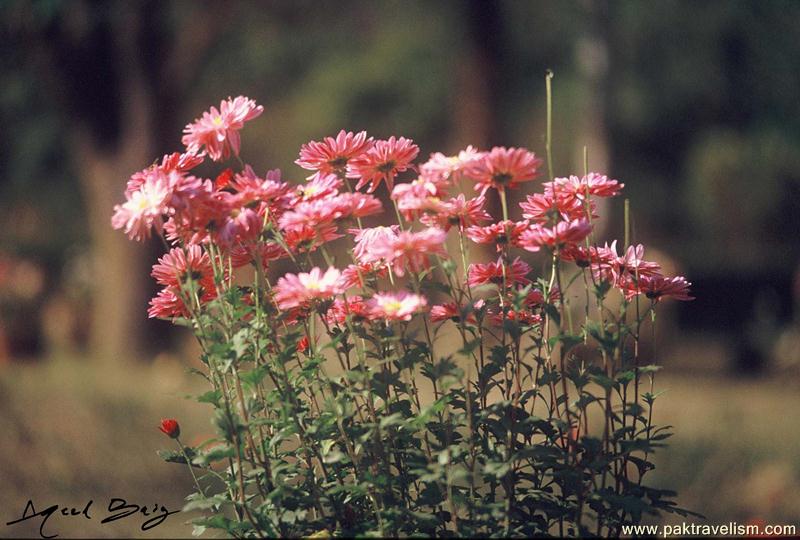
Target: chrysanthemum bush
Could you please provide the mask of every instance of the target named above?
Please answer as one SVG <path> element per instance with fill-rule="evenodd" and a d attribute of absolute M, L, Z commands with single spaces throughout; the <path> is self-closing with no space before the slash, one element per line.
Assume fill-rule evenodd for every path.
<path fill-rule="evenodd" d="M 652 424 L 654 360 L 641 354 L 641 336 L 654 328 L 656 307 L 666 299 L 689 300 L 689 283 L 682 277 L 664 277 L 658 264 L 645 259 L 643 246 L 604 242 L 594 236 L 598 199 L 618 196 L 624 185 L 599 173 L 554 179 L 537 156 L 523 148 L 466 149 L 453 157 L 437 153 L 418 165 L 419 147 L 403 136 L 377 140 L 363 132 L 346 132 L 302 145 L 296 163 L 310 175 L 300 183 L 285 182 L 277 169 L 260 176 L 240 158 L 240 130 L 263 111 L 253 100 L 238 96 L 207 112 L 184 130 L 185 153 L 174 153 L 130 177 L 123 204 L 116 206 L 112 224 L 137 241 L 160 235 L 167 251 L 153 267 L 152 275 L 163 288 L 151 302 L 148 314 L 191 329 L 199 342 L 209 390 L 197 399 L 212 406 L 217 438 L 163 454 L 168 461 L 189 464 L 196 486 L 185 509 L 202 509 L 194 533 L 218 528 L 235 537 L 328 535 L 447 536 L 618 535 L 623 524 L 639 522 L 646 513 L 687 512 L 674 506 L 674 493 L 647 486 L 653 454 L 669 435 L 669 427 Z M 508 206 L 509 191 L 533 190 L 518 207 Z M 386 211 L 378 194 L 385 188 L 392 208 Z M 202 163 L 213 178 L 200 178 L 195 172 Z"/>

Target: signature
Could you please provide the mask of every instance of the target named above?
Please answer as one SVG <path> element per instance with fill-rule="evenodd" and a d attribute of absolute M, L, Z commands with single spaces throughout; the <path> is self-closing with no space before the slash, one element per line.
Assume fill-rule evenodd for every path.
<path fill-rule="evenodd" d="M 169 515 L 179 512 L 179 510 L 168 511 L 166 507 L 157 503 L 152 505 L 141 505 L 129 503 L 124 498 L 112 498 L 108 504 L 105 517 L 99 523 L 104 524 L 136 515 L 147 519 L 141 523 L 141 530 L 146 531 L 163 523 Z M 28 500 L 20 518 L 6 523 L 7 526 L 38 518 L 41 518 L 39 529 L 40 537 L 46 539 L 56 538 L 58 534 L 45 534 L 45 526 L 50 518 L 55 515 L 93 520 L 90 514 L 94 500 L 89 500 L 83 508 L 53 505 L 37 512 L 32 500 Z"/>

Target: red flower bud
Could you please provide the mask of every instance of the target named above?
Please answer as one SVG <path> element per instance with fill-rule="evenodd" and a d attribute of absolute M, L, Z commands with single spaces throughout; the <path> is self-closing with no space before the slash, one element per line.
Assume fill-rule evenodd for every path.
<path fill-rule="evenodd" d="M 297 350 L 302 353 L 304 353 L 308 350 L 309 346 L 309 342 L 308 337 L 304 337 L 298 341 L 297 346 Z"/>
<path fill-rule="evenodd" d="M 162 419 L 159 428 L 162 432 L 172 438 L 178 438 L 180 434 L 180 427 L 178 423 L 175 419 Z"/>

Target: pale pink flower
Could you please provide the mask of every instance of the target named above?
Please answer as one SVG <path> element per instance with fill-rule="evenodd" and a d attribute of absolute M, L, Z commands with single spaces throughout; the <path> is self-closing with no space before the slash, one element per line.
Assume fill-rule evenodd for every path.
<path fill-rule="evenodd" d="M 520 183 L 533 180 L 537 176 L 538 167 L 542 164 L 542 160 L 536 157 L 535 154 L 523 148 L 516 148 L 494 147 L 491 151 L 470 162 L 465 171 L 466 175 L 477 181 L 475 187 L 482 195 L 491 187 L 500 190 L 517 187 Z"/>
<path fill-rule="evenodd" d="M 243 127 L 245 122 L 258 117 L 263 111 L 263 107 L 258 105 L 254 101 L 243 96 L 239 96 L 234 99 L 229 98 L 221 101 L 219 110 L 213 107 L 194 122 L 185 127 L 182 142 L 187 148 L 187 152 L 197 154 L 204 150 L 212 160 L 217 161 L 228 159 L 232 155 L 238 155 L 240 148 L 240 137 L 239 132 Z"/>
<path fill-rule="evenodd" d="M 332 174 L 321 174 L 312 176 L 310 181 L 296 188 L 293 201 L 294 204 L 301 201 L 308 201 L 322 199 L 334 196 L 338 194 L 343 182 L 340 178 Z"/>
<path fill-rule="evenodd" d="M 379 244 L 386 244 L 396 239 L 400 229 L 398 225 L 387 226 L 380 226 L 372 228 L 355 229 L 351 229 L 347 232 L 354 234 L 354 244 L 353 253 L 356 260 L 361 264 L 380 263 L 385 263 L 381 256 L 376 253 L 375 246 Z"/>
<path fill-rule="evenodd" d="M 546 246 L 552 249 L 561 248 L 570 244 L 575 244 L 586 238 L 592 232 L 592 225 L 587 219 L 577 219 L 572 221 L 562 221 L 550 228 L 536 224 L 522 234 L 519 241 L 520 246 L 529 251 L 535 252 Z"/>
<path fill-rule="evenodd" d="M 504 273 L 502 256 L 497 261 L 483 264 L 470 264 L 468 271 L 468 285 L 471 287 L 488 284 L 502 285 L 504 280 Z M 505 277 L 506 285 L 510 286 L 516 283 L 523 284 L 529 284 L 530 280 L 525 276 L 530 273 L 531 269 L 529 265 L 517 257 L 511 264 L 505 267 Z"/>
<path fill-rule="evenodd" d="M 496 245 L 497 251 L 501 251 L 504 245 L 518 246 L 522 232 L 526 231 L 529 225 L 527 221 L 515 222 L 508 220 L 485 226 L 472 226 L 466 229 L 466 236 L 475 243 L 483 244 L 492 243 Z"/>
<path fill-rule="evenodd" d="M 397 207 L 407 221 L 412 221 L 417 214 L 424 211 L 437 213 L 443 211 L 444 205 L 440 198 L 440 193 L 438 187 L 433 183 L 419 178 L 411 182 L 396 185 L 392 191 L 391 198 L 397 202 Z"/>
<path fill-rule="evenodd" d="M 420 222 L 430 227 L 437 227 L 447 231 L 456 224 L 462 232 L 467 227 L 473 226 L 485 221 L 491 220 L 491 216 L 484 210 L 485 196 L 480 196 L 467 200 L 462 193 L 457 196 L 441 203 L 441 210 L 433 213 L 428 213 L 420 217 Z"/>
<path fill-rule="evenodd" d="M 336 138 L 326 137 L 321 141 L 311 141 L 301 146 L 299 158 L 295 163 L 305 169 L 318 172 L 310 177 L 332 174 L 340 176 L 345 173 L 350 160 L 361 155 L 371 148 L 374 143 L 371 137 L 367 138 L 366 132 L 362 131 L 355 134 L 341 130 Z"/>
<path fill-rule="evenodd" d="M 439 152 L 431 154 L 429 160 L 420 166 L 420 177 L 424 180 L 439 186 L 440 189 L 460 180 L 463 175 L 465 169 L 475 160 L 481 157 L 485 153 L 475 150 L 472 146 L 468 146 L 467 148 L 459 152 L 458 156 L 447 156 Z"/>
<path fill-rule="evenodd" d="M 372 243 L 372 249 L 374 256 L 384 260 L 391 266 L 395 274 L 402 277 L 406 270 L 413 272 L 418 272 L 429 266 L 428 258 L 432 255 L 447 256 L 444 246 L 446 234 L 443 230 L 435 228 L 429 228 L 420 232 L 400 231 L 395 238 L 383 237 Z"/>
<path fill-rule="evenodd" d="M 281 229 L 284 230 L 301 229 L 305 227 L 318 228 L 329 226 L 339 219 L 343 216 L 342 210 L 335 205 L 333 205 L 326 199 L 317 199 L 319 200 L 306 201 L 296 204 L 292 210 L 286 212 L 280 217 L 278 222 Z"/>
<path fill-rule="evenodd" d="M 626 272 L 635 277 L 660 275 L 661 267 L 659 263 L 644 260 L 644 246 L 641 244 L 629 246 L 625 254 L 616 260 L 620 272 Z"/>
<path fill-rule="evenodd" d="M 422 296 L 405 292 L 397 293 L 376 293 L 367 303 L 370 317 L 374 319 L 380 319 L 387 322 L 396 321 L 410 321 L 413 315 L 425 309 L 427 305 L 427 300 Z"/>
<path fill-rule="evenodd" d="M 342 217 L 360 218 L 380 213 L 384 210 L 381 201 L 373 195 L 358 192 L 348 193 L 342 193 L 324 200 L 328 203 L 335 206 Z"/>
<path fill-rule="evenodd" d="M 126 194 L 126 202 L 115 206 L 112 221 L 113 228 L 122 229 L 132 239 L 139 241 L 149 238 L 153 229 L 159 234 L 163 227 L 163 217 L 169 210 L 168 203 L 172 194 L 166 175 L 162 172 L 156 170 L 145 178 L 137 190 Z"/>
<path fill-rule="evenodd" d="M 294 274 L 288 273 L 279 279 L 275 289 L 275 301 L 280 309 L 284 310 L 296 307 L 304 306 L 313 301 L 329 299 L 344 292 L 340 282 L 340 271 L 331 266 L 324 274 L 320 268 L 316 267 L 307 273 Z"/>
<path fill-rule="evenodd" d="M 351 178 L 358 178 L 357 190 L 369 183 L 368 192 L 374 192 L 382 180 L 386 180 L 387 190 L 392 191 L 396 175 L 408 169 L 418 154 L 420 148 L 411 140 L 403 137 L 397 138 L 393 136 L 386 140 L 376 141 L 372 147 L 360 156 L 353 159 L 347 164 L 347 176 Z"/>

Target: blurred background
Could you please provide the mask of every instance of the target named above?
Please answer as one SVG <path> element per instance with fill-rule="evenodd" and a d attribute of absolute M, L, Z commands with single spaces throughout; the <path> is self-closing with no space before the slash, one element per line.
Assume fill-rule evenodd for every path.
<path fill-rule="evenodd" d="M 0 432 L 1 536 L 35 535 L 38 526 L 3 526 L 18 517 L 30 497 L 38 504 L 71 504 L 117 496 L 178 507 L 191 484 L 183 469 L 163 463 L 154 451 L 170 444 L 156 429 L 160 417 L 179 417 L 188 444 L 212 432 L 204 407 L 183 398 L 199 384 L 184 372 L 195 356 L 185 333 L 163 321 L 147 321 L 146 304 L 156 289 L 148 274 L 161 246 L 134 244 L 109 226 L 113 205 L 122 201 L 126 178 L 167 153 L 179 150 L 182 127 L 223 98 L 243 94 L 265 106 L 265 114 L 244 129 L 242 156 L 259 172 L 279 166 L 287 179 L 301 181 L 307 174 L 293 163 L 301 144 L 346 129 L 383 137 L 405 135 L 420 144 L 422 161 L 432 151 L 454 153 L 465 146 L 523 146 L 544 154 L 545 72 L 554 70 L 554 162 L 557 176 L 583 172 L 583 146 L 588 147 L 590 168 L 625 182 L 632 209 L 634 239 L 648 246 L 647 255 L 693 282 L 695 302 L 666 305 L 653 354 L 665 367 L 656 386 L 668 390 L 655 409 L 659 422 L 677 426 L 671 448 L 660 456 L 656 483 L 680 491 L 680 504 L 707 515 L 709 523 L 762 521 L 799 524 L 800 372 L 800 272 L 800 3 L 793 1 L 627 1 L 491 2 L 482 0 L 283 2 L 8 0 L 0 3 Z M 61 535 L 145 536 L 134 522 L 72 523 L 54 520 Z M 609 239 L 622 236 L 622 200 L 614 200 L 604 229 Z M 184 516 L 174 516 L 149 536 L 189 535 Z"/>

